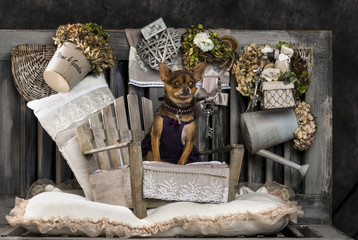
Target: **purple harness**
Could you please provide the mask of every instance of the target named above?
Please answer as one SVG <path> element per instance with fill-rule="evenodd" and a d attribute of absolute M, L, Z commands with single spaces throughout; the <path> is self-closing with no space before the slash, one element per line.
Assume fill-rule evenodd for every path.
<path fill-rule="evenodd" d="M 186 122 L 182 121 L 180 125 L 176 120 L 165 116 L 161 116 L 163 119 L 163 127 L 162 134 L 160 140 L 160 148 L 159 148 L 161 160 L 167 162 L 177 164 L 181 156 L 184 149 L 184 145 L 182 143 L 181 138 L 183 129 L 185 125 L 189 124 L 194 120 Z M 143 155 L 145 155 L 152 150 L 151 145 L 151 137 L 149 132 L 143 140 L 141 145 L 142 147 L 142 151 Z M 200 157 L 199 152 L 195 146 L 194 147 L 188 159 L 187 163 L 196 162 L 200 161 Z"/>

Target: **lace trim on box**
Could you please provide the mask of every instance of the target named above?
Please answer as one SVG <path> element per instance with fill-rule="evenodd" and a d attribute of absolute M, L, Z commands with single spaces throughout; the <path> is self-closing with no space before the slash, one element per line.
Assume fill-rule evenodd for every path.
<path fill-rule="evenodd" d="M 144 166 L 143 183 L 143 198 L 150 198 L 174 201 L 206 202 L 213 203 L 223 203 L 228 201 L 228 188 L 229 168 L 207 169 L 202 169 L 202 172 L 198 173 L 192 172 L 186 169 L 186 171 L 167 167 L 165 168 L 155 168 L 147 166 Z"/>
<path fill-rule="evenodd" d="M 54 111 L 50 114 L 45 117 L 41 118 L 41 124 L 51 137 L 55 138 L 58 133 L 65 130 L 72 124 L 80 121 L 90 115 L 112 103 L 114 99 L 109 87 L 102 88 L 96 89 L 80 96 L 76 96 L 76 98 L 72 98 L 72 101 L 67 102 L 67 104 L 62 106 Z"/>

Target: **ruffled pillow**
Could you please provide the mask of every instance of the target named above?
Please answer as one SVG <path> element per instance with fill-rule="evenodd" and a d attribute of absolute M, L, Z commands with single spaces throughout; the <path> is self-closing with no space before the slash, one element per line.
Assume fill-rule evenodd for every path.
<path fill-rule="evenodd" d="M 292 202 L 284 202 L 276 196 L 266 193 L 250 193 L 240 196 L 235 201 L 219 204 L 203 204 L 184 202 L 173 203 L 154 209 L 149 210 L 147 218 L 139 219 L 127 207 L 111 205 L 89 201 L 80 196 L 58 192 L 44 192 L 28 200 L 17 199 L 15 207 L 6 218 L 12 227 L 22 226 L 32 232 L 51 235 L 60 235 L 77 236 L 84 235 L 95 237 L 103 235 L 110 236 L 129 237 L 138 236 L 173 237 L 178 235 L 189 236 L 203 235 L 208 236 L 234 236 L 243 235 L 247 236 L 261 234 L 270 235 L 282 230 L 288 224 L 289 220 L 295 221 L 298 214 L 303 212 Z"/>
<path fill-rule="evenodd" d="M 27 106 L 34 111 L 34 113 L 40 122 L 42 126 L 46 131 L 59 146 L 63 146 L 67 141 L 76 135 L 75 131 L 76 127 L 80 125 L 87 120 L 89 116 L 113 102 L 114 98 L 110 90 L 106 81 L 102 75 L 91 74 L 87 76 L 68 93 L 60 93 L 36 100 L 28 102 Z"/>

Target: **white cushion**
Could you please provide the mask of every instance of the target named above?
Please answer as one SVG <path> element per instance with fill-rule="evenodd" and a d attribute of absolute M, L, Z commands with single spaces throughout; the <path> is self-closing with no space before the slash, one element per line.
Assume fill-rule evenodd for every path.
<path fill-rule="evenodd" d="M 28 200 L 17 199 L 15 207 L 6 218 L 13 227 L 22 226 L 33 232 L 51 235 L 65 234 L 71 236 L 86 235 L 94 237 L 103 235 L 125 237 L 140 236 L 173 237 L 178 235 L 191 236 L 201 235 L 208 236 L 229 236 L 265 234 L 270 235 L 282 230 L 290 220 L 294 220 L 302 211 L 292 202 L 284 202 L 276 196 L 265 193 L 252 193 L 246 194 L 229 203 L 215 204 L 204 204 L 184 202 L 173 203 L 154 209 L 149 210 L 146 218 L 140 220 L 126 207 L 93 202 L 87 200 L 81 196 L 59 192 L 44 192 Z"/>
<path fill-rule="evenodd" d="M 90 187 L 90 183 L 88 177 L 88 169 L 78 143 L 76 137 L 76 128 L 80 125 L 87 121 L 90 116 L 113 102 L 114 98 L 110 90 L 106 81 L 102 75 L 97 75 L 93 73 L 87 76 L 70 91 L 67 93 L 59 93 L 40 99 L 31 101 L 26 105 L 30 108 L 33 109 L 34 113 L 43 127 L 56 143 L 74 174 L 77 180 L 83 189 L 87 198 L 93 199 Z"/>

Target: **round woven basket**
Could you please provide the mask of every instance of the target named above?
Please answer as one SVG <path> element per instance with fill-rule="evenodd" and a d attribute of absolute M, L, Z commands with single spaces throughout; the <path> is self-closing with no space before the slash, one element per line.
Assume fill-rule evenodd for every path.
<path fill-rule="evenodd" d="M 143 61 L 153 69 L 159 70 L 159 62 L 165 63 L 170 69 L 174 64 L 174 60 L 178 53 L 181 46 L 181 34 L 176 29 L 172 28 L 168 28 L 159 34 L 159 38 L 154 36 L 146 40 L 144 38 L 139 41 L 136 47 L 138 54 Z"/>
<path fill-rule="evenodd" d="M 23 98 L 27 101 L 29 101 L 46 97 L 56 93 L 50 86 L 48 86 L 43 77 L 43 73 L 45 69 L 53 55 L 56 49 L 55 45 L 34 45 L 22 44 L 24 45 L 19 45 L 15 48 L 12 49 L 11 56 L 11 60 L 12 72 L 15 85 L 22 98 Z"/>

